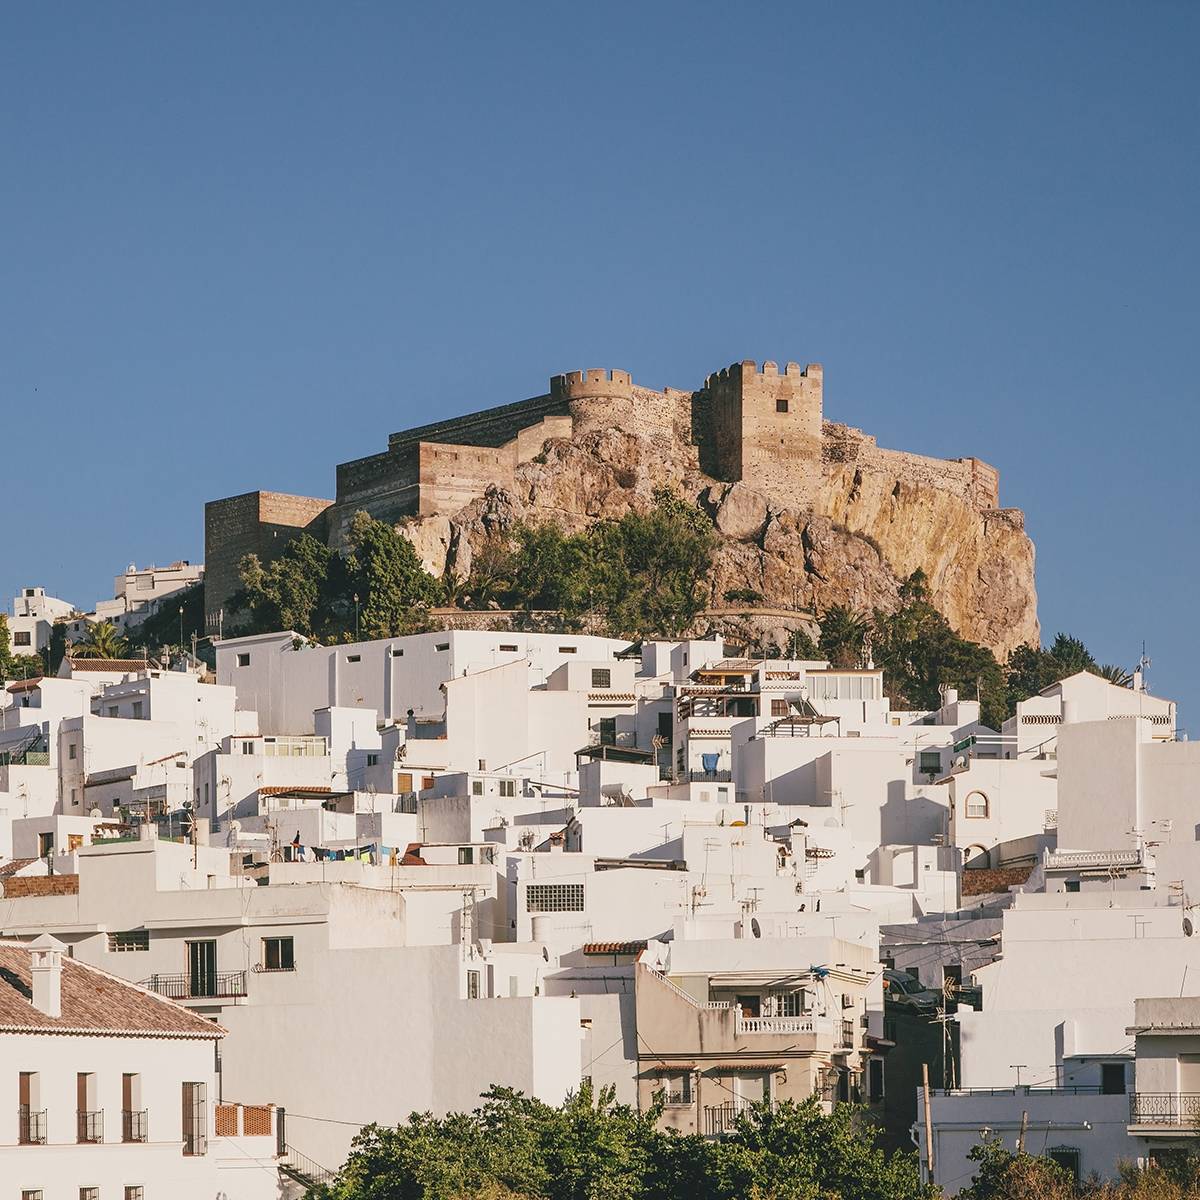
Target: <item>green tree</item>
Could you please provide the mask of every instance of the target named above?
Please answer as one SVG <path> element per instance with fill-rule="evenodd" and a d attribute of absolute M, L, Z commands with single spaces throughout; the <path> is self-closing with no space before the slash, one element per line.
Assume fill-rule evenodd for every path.
<path fill-rule="evenodd" d="M 315 635 L 327 617 L 329 579 L 332 553 L 326 545 L 307 533 L 302 533 L 287 543 L 281 554 L 268 564 L 263 564 L 257 555 L 251 554 L 241 560 L 240 571 L 243 587 L 235 603 L 249 610 L 254 631 L 289 630 L 310 637 Z"/>
<path fill-rule="evenodd" d="M 862 665 L 866 637 L 871 626 L 868 618 L 854 612 L 845 605 L 834 605 L 824 611 L 820 618 L 820 633 L 818 644 L 820 654 L 836 668 L 856 668 Z"/>
<path fill-rule="evenodd" d="M 364 512 L 358 512 L 352 519 L 349 534 L 349 551 L 344 564 L 344 574 L 337 587 L 343 609 L 358 595 L 359 617 L 359 635 L 364 639 L 389 637 L 418 632 L 426 627 L 428 609 L 442 598 L 443 588 L 425 570 L 411 542 L 391 526 L 372 518 Z M 353 609 L 347 615 L 353 621 Z"/>
<path fill-rule="evenodd" d="M 960 1200 L 1074 1200 L 1078 1192 L 1072 1175 L 1050 1159 L 1007 1150 L 999 1138 L 991 1137 L 972 1149 L 968 1158 L 978 1166 L 971 1185 L 959 1193 Z"/>
<path fill-rule="evenodd" d="M 119 659 L 127 657 L 130 651 L 127 639 L 119 633 L 116 626 L 108 621 L 99 621 L 90 624 L 84 638 L 69 647 L 71 657 L 103 659 Z"/>
<path fill-rule="evenodd" d="M 997 729 L 1007 715 L 1004 675 L 990 650 L 960 637 L 933 604 L 924 574 L 918 570 L 905 582 L 900 593 L 900 606 L 892 613 L 875 612 L 873 623 L 873 654 L 878 665 L 883 668 L 885 689 L 895 707 L 928 710 L 941 705 L 941 687 L 955 687 L 964 698 L 979 697 L 982 722 Z"/>

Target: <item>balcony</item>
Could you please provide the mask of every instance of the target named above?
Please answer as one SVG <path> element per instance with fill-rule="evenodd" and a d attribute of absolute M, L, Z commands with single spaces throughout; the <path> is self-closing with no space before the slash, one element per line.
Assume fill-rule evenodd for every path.
<path fill-rule="evenodd" d="M 77 1144 L 97 1144 L 103 1142 L 103 1110 L 92 1111 L 81 1110 L 77 1111 Z"/>
<path fill-rule="evenodd" d="M 231 972 L 156 974 L 139 984 L 167 998 L 178 1000 L 199 999 L 237 999 L 246 997 L 246 971 Z"/>
<path fill-rule="evenodd" d="M 757 1107 L 762 1107 L 762 1102 L 756 1102 L 742 1098 L 737 1098 L 718 1105 L 704 1106 L 704 1134 L 708 1137 L 719 1137 L 735 1131 L 738 1119 Z"/>
<path fill-rule="evenodd" d="M 22 1145 L 43 1145 L 46 1141 L 46 1111 L 34 1112 L 27 1106 L 20 1106 L 18 1120 L 18 1142 Z"/>
<path fill-rule="evenodd" d="M 122 1143 L 143 1143 L 147 1141 L 148 1115 L 146 1110 L 136 1111 L 122 1110 Z"/>
<path fill-rule="evenodd" d="M 1170 1093 L 1136 1092 L 1130 1095 L 1130 1129 L 1134 1132 L 1152 1132 L 1158 1129 L 1174 1132 L 1185 1130 L 1200 1133 L 1200 1093 Z"/>
<path fill-rule="evenodd" d="M 690 782 L 699 782 L 728 783 L 732 782 L 732 773 L 727 770 L 715 770 L 711 771 L 697 770 L 690 770 L 687 774 Z"/>
<path fill-rule="evenodd" d="M 776 1034 L 794 1034 L 798 1033 L 813 1034 L 817 1031 L 817 1021 L 812 1015 L 788 1016 L 769 1016 L 749 1017 L 739 1014 L 736 1021 L 735 1031 L 737 1035 Z"/>

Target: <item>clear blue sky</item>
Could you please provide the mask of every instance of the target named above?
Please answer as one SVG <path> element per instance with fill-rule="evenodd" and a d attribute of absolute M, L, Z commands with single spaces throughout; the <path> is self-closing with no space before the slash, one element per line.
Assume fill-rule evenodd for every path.
<path fill-rule="evenodd" d="M 0 420 L 3 437 L 0 591 L 37 583 L 90 608 L 126 563 L 203 557 L 202 502 L 258 487 L 332 497 L 336 462 L 381 450 L 393 429 L 538 393 L 551 373 L 592 366 L 620 366 L 648 385 L 696 386 L 710 369 L 744 358 L 824 362 L 827 413 L 876 433 L 881 444 L 946 456 L 978 454 L 1000 467 L 1003 503 L 1023 507 L 1037 544 L 1043 630 L 1078 633 L 1100 658 L 1131 665 L 1146 639 L 1154 691 L 1177 696 L 1200 737 L 1196 516 L 1200 7 L 1192 3 L 1036 4 L 236 4 L 8 5 L 0 16 Z"/>

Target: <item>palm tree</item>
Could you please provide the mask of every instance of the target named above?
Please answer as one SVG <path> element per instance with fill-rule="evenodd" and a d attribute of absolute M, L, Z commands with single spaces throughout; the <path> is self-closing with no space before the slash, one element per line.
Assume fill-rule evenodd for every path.
<path fill-rule="evenodd" d="M 103 621 L 91 624 L 85 638 L 70 647 L 70 653 L 72 657 L 103 659 L 118 659 L 126 657 L 130 651 L 128 643 L 111 622 Z"/>
<path fill-rule="evenodd" d="M 853 668 L 861 665 L 865 639 L 870 627 L 869 621 L 843 605 L 834 605 L 825 611 L 820 618 L 820 634 L 819 645 L 821 653 L 836 667 Z"/>
<path fill-rule="evenodd" d="M 1105 664 L 1095 668 L 1094 673 L 1105 679 L 1113 685 L 1121 687 L 1131 687 L 1133 680 L 1132 673 L 1124 668 L 1114 664 Z"/>

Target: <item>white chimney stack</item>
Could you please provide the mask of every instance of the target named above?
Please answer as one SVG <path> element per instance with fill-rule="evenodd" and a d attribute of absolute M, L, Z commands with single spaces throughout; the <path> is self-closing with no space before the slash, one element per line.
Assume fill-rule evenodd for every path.
<path fill-rule="evenodd" d="M 31 944 L 32 956 L 32 986 L 34 1007 L 47 1016 L 53 1018 L 61 1018 L 61 991 L 63 944 L 48 934 L 43 934 Z"/>

